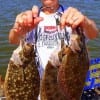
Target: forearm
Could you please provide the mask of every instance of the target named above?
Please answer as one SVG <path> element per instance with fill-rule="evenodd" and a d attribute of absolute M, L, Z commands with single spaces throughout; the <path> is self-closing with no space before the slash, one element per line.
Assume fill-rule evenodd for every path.
<path fill-rule="evenodd" d="M 85 30 L 86 35 L 89 39 L 93 39 L 97 37 L 98 35 L 98 30 L 95 23 L 91 20 L 86 17 L 85 16 L 84 21 L 82 25 L 84 32 Z"/>

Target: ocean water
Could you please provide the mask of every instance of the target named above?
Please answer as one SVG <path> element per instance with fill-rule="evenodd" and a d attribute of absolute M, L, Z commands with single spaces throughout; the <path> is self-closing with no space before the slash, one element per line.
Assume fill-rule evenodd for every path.
<path fill-rule="evenodd" d="M 8 38 L 9 31 L 13 25 L 17 14 L 19 14 L 19 13 L 24 11 L 27 10 L 31 9 L 33 5 L 37 5 L 39 6 L 41 5 L 40 0 L 0 0 L 0 67 L 7 67 L 8 63 L 9 60 L 13 51 L 16 47 L 16 46 L 9 43 Z M 80 10 L 87 16 L 92 19 L 96 22 L 98 28 L 100 29 L 100 0 L 60 0 L 60 3 L 65 6 L 67 7 L 71 6 L 75 7 Z M 90 40 L 88 43 L 88 47 L 91 58 L 95 58 L 100 57 L 100 35 L 99 37 L 93 40 Z M 0 71 L 2 70 L 1 68 Z"/>

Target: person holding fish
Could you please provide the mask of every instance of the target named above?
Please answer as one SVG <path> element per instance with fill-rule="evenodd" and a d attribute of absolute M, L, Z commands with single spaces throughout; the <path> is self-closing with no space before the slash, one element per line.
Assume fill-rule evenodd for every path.
<path fill-rule="evenodd" d="M 79 25 L 81 27 L 84 32 L 84 37 L 85 35 L 86 39 L 93 39 L 97 37 L 98 35 L 98 30 L 94 21 L 90 19 L 79 11 L 77 8 L 71 7 L 66 8 L 58 2 L 60 1 L 58 0 L 41 0 L 42 5 L 43 6 L 39 8 L 38 6 L 33 6 L 32 10 L 28 10 L 21 13 L 17 15 L 15 22 L 12 28 L 9 33 L 9 39 L 10 43 L 19 45 L 20 41 L 20 40 L 24 35 L 25 37 L 25 41 L 36 45 L 36 53 L 37 57 L 36 62 L 38 63 L 39 67 L 40 77 L 42 78 L 43 73 L 47 64 L 49 60 L 51 61 L 52 65 L 57 66 L 59 66 L 59 61 L 58 57 L 55 57 L 60 50 L 61 42 L 60 42 L 62 38 L 63 38 L 66 45 L 69 45 L 73 52 L 75 52 L 80 49 L 77 43 L 72 41 L 74 41 L 74 40 L 71 36 L 72 30 L 76 29 Z M 71 42 L 73 43 L 70 43 Z"/>

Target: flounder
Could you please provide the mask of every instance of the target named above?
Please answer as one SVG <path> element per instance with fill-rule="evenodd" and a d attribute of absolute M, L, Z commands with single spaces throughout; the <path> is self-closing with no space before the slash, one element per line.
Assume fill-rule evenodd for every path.
<path fill-rule="evenodd" d="M 58 74 L 57 77 L 59 86 L 62 92 L 67 98 L 67 100 L 80 100 L 83 88 L 85 84 L 85 80 L 87 72 L 89 68 L 89 61 L 88 54 L 85 41 L 85 37 L 83 32 L 81 28 L 79 27 L 74 30 L 73 31 L 73 37 L 75 34 L 75 42 L 76 40 L 80 48 L 80 51 L 73 52 L 71 48 L 70 47 L 66 45 L 65 47 L 65 45 L 63 46 L 61 51 L 59 53 L 59 58 L 61 61 L 61 65 L 58 70 Z"/>
<path fill-rule="evenodd" d="M 37 100 L 39 94 L 40 86 L 40 78 L 39 74 L 35 61 L 35 56 L 34 45 L 30 44 L 31 43 L 26 43 L 24 42 L 22 47 L 20 51 L 16 50 L 13 52 L 12 59 L 15 54 L 15 56 L 16 60 L 14 60 L 10 59 L 7 70 L 5 80 L 5 93 L 7 100 Z M 18 53 L 15 52 L 19 51 L 18 52 Z M 16 62 L 18 63 L 15 63 Z"/>
<path fill-rule="evenodd" d="M 40 96 L 41 100 L 66 100 L 66 98 L 61 92 L 59 88 L 59 86 L 57 80 L 57 76 L 58 68 L 54 67 L 49 60 L 48 63 L 44 72 L 43 77 L 41 81 L 40 92 Z"/>

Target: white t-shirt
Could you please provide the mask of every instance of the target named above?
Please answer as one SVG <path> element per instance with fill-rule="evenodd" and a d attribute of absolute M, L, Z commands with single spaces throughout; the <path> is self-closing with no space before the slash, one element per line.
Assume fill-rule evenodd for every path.
<path fill-rule="evenodd" d="M 70 27 L 66 27 L 66 33 L 65 30 L 62 30 L 60 33 L 59 29 L 59 25 L 58 27 L 56 21 L 55 16 L 59 18 L 60 17 L 56 14 L 58 13 L 52 13 L 54 14 L 47 15 L 41 11 L 40 14 L 41 17 L 43 17 L 43 21 L 40 22 L 37 28 L 37 33 L 36 32 L 35 30 L 32 31 L 28 33 L 26 37 L 26 41 L 30 42 L 31 43 L 35 43 L 35 35 L 37 34 L 37 39 L 36 44 L 37 50 L 37 54 L 39 62 L 39 70 L 40 74 L 42 74 L 44 69 L 45 69 L 47 63 L 49 59 L 51 54 L 61 47 L 61 37 L 62 33 L 64 37 L 64 42 L 67 44 L 70 37 L 70 35 L 72 32 L 71 28 Z"/>

